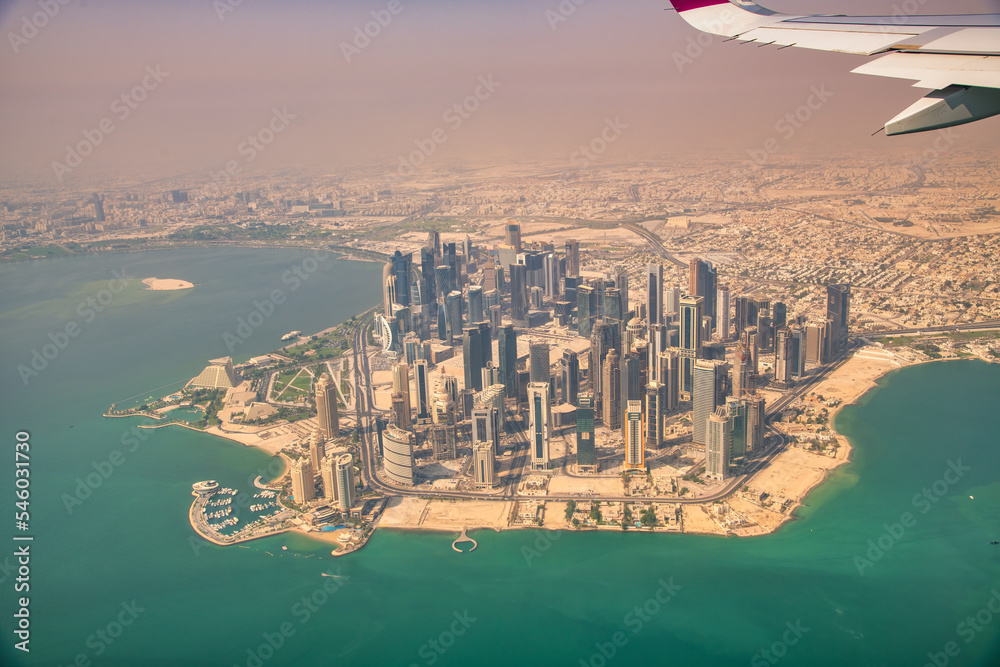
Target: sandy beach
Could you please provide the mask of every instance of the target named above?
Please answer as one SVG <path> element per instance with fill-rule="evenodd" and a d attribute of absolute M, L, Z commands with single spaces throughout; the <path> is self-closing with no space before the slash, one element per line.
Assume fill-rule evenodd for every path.
<path fill-rule="evenodd" d="M 143 279 L 143 284 L 153 291 L 170 291 L 194 288 L 194 284 L 183 280 L 175 279 L 161 279 L 154 277 Z"/>

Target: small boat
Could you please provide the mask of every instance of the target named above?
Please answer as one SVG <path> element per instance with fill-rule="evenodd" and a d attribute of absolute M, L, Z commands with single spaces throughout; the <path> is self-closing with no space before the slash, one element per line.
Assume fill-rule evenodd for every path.
<path fill-rule="evenodd" d="M 1000 541 L 996 540 L 994 540 L 989 543 L 992 545 L 996 545 L 1000 544 Z"/>

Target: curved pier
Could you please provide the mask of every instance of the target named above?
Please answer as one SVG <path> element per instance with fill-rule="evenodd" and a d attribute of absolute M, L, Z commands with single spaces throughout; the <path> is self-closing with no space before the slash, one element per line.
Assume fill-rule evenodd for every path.
<path fill-rule="evenodd" d="M 459 549 L 457 545 L 464 542 L 471 542 L 473 546 L 469 551 L 474 551 L 478 545 L 476 541 L 470 537 L 468 537 L 466 532 L 467 528 L 464 526 L 459 537 L 459 538 L 454 541 L 451 548 L 460 553 L 464 552 L 460 549 Z"/>

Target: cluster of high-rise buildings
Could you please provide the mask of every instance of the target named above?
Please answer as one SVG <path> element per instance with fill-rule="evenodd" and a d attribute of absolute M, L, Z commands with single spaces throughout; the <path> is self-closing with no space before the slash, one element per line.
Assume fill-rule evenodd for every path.
<path fill-rule="evenodd" d="M 323 374 L 315 384 L 315 399 L 319 423 L 307 442 L 308 456 L 298 459 L 292 463 L 290 472 L 293 498 L 301 506 L 322 499 L 345 515 L 350 513 L 356 498 L 356 481 L 353 455 L 343 451 L 327 451 L 327 445 L 340 434 L 337 391 L 329 375 Z"/>
<path fill-rule="evenodd" d="M 415 484 L 414 449 L 430 442 L 435 459 L 456 457 L 456 443 L 471 442 L 477 489 L 495 486 L 494 466 L 506 408 L 525 415 L 531 469 L 544 470 L 552 466 L 550 443 L 554 430 L 576 424 L 578 469 L 598 471 L 594 425 L 619 433 L 624 444 L 626 469 L 645 470 L 645 452 L 667 445 L 666 418 L 690 406 L 693 443 L 707 447 L 707 476 L 724 480 L 733 466 L 764 447 L 765 400 L 757 391 L 763 355 L 773 355 L 774 384 L 785 388 L 804 375 L 807 363 L 823 363 L 846 347 L 850 286 L 829 285 L 826 321 L 789 320 L 785 304 L 736 295 L 720 285 L 714 264 L 698 258 L 690 260 L 687 286 L 666 286 L 661 264 L 646 265 L 638 290 L 623 266 L 597 277 L 581 275 L 579 242 L 570 239 L 559 251 L 550 243 L 523 244 L 518 223 L 508 223 L 503 241 L 491 252 L 475 248 L 467 236 L 460 250 L 431 232 L 416 265 L 415 256 L 396 252 L 384 269 L 384 311 L 379 318 L 380 338 L 386 351 L 395 355 L 391 424 L 381 430 L 384 471 L 392 483 Z M 590 340 L 582 369 L 578 352 L 566 346 L 554 358 L 548 336 L 532 337 L 532 330 L 553 321 L 572 334 Z M 431 366 L 457 353 L 461 346 L 464 386 L 453 375 L 430 373 Z M 518 358 L 518 337 L 529 336 L 527 358 Z"/>

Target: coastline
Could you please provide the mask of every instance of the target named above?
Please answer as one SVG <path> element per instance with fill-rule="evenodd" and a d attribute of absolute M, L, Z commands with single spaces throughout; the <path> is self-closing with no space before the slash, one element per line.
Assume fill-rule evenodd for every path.
<path fill-rule="evenodd" d="M 830 479 L 832 471 L 850 462 L 854 444 L 835 428 L 836 417 L 845 406 L 857 404 L 889 374 L 908 366 L 941 361 L 962 360 L 956 357 L 937 359 L 907 358 L 869 347 L 859 349 L 839 368 L 799 400 L 819 406 L 836 402 L 829 410 L 827 435 L 837 444 L 833 452 L 817 453 L 792 441 L 742 489 L 719 503 L 676 504 L 667 499 L 636 497 L 635 504 L 652 502 L 662 507 L 674 505 L 679 513 L 678 523 L 650 528 L 628 527 L 629 531 L 648 533 L 686 533 L 744 537 L 753 537 L 771 534 L 788 523 L 799 518 L 799 510 L 807 505 L 808 495 Z M 357 547 L 336 555 L 346 555 L 362 548 L 378 527 L 393 530 L 456 534 L 464 530 L 511 530 L 528 529 L 586 531 L 624 531 L 620 525 L 598 525 L 574 526 L 564 520 L 561 501 L 546 501 L 544 495 L 538 498 L 544 507 L 541 525 L 511 523 L 516 500 L 490 498 L 458 501 L 454 499 L 405 496 L 392 498 L 384 513 Z M 250 433 L 232 433 L 215 426 L 203 431 L 277 456 L 290 434 L 279 432 L 279 436 L 265 439 Z M 326 544 L 339 545 L 333 532 L 328 534 L 291 527 L 270 534 L 245 538 L 241 542 L 291 531 Z M 804 434 L 778 421 L 775 430 L 788 438 Z M 289 461 L 282 455 L 284 470 L 272 479 L 278 479 L 289 470 Z M 764 505 L 763 496 L 777 499 Z M 157 428 L 174 424 L 143 426 Z M 825 399 L 822 405 L 816 399 L 821 396 Z M 740 521 L 733 526 L 734 514 Z M 228 546 L 239 542 L 221 543 Z"/>

